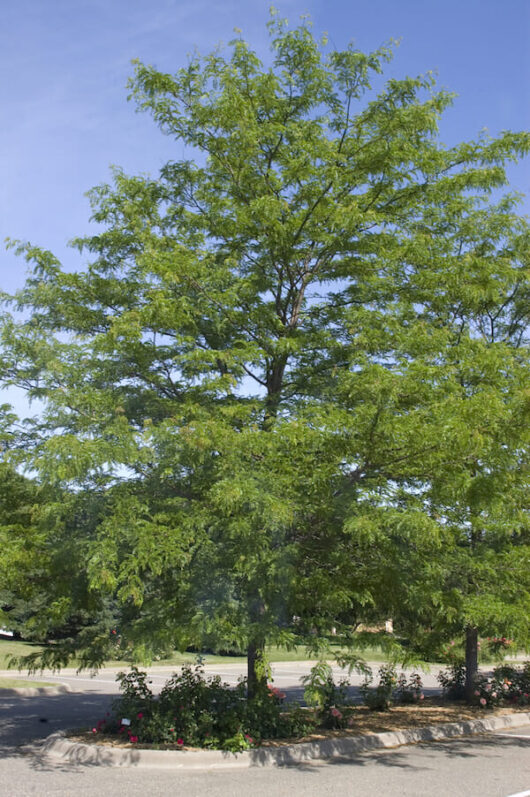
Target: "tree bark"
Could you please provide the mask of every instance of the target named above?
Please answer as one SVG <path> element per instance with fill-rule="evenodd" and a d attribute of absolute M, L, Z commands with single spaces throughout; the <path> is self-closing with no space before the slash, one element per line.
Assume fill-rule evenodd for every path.
<path fill-rule="evenodd" d="M 257 665 L 263 660 L 264 652 L 264 643 L 254 640 L 249 643 L 247 650 L 247 695 L 249 700 L 253 699 L 261 689 L 265 686 L 266 678 L 261 674 L 256 671 Z"/>
<path fill-rule="evenodd" d="M 466 634 L 465 665 L 466 666 L 465 689 L 465 696 L 468 703 L 472 702 L 476 676 L 478 672 L 478 629 L 475 627 L 466 627 Z"/>

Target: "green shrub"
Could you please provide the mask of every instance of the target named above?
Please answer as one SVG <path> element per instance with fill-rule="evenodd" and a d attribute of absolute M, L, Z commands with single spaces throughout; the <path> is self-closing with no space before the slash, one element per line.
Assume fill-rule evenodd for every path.
<path fill-rule="evenodd" d="M 424 700 L 423 685 L 421 677 L 418 673 L 413 673 L 407 681 L 406 674 L 402 672 L 398 678 L 394 695 L 396 702 L 403 704 L 419 704 Z"/>
<path fill-rule="evenodd" d="M 373 679 L 370 675 L 361 686 L 360 689 L 364 704 L 372 711 L 388 711 L 392 705 L 393 699 L 393 692 L 398 683 L 396 669 L 392 664 L 381 665 L 378 672 L 379 676 L 379 684 L 375 687 L 370 686 Z"/>
<path fill-rule="evenodd" d="M 253 700 L 246 700 L 247 684 L 243 679 L 234 687 L 222 682 L 219 676 L 206 677 L 201 665 L 186 665 L 164 685 L 158 698 L 152 695 L 146 673 L 133 668 L 129 674 L 121 673 L 117 676 L 122 694 L 113 704 L 113 717 L 100 721 L 94 730 L 122 735 L 133 743 L 171 744 L 179 747 L 190 746 L 239 752 L 257 745 L 265 738 L 297 736 L 307 733 L 316 726 L 312 715 L 296 706 L 285 712 L 282 705 L 285 694 L 271 686 L 259 692 Z"/>
<path fill-rule="evenodd" d="M 465 698 L 465 679 L 466 673 L 464 661 L 458 659 L 453 662 L 444 670 L 440 671 L 437 678 L 443 689 L 443 696 L 451 700 L 460 700 Z"/>
<path fill-rule="evenodd" d="M 526 662 L 521 669 L 508 665 L 502 665 L 494 669 L 491 678 L 479 673 L 475 678 L 472 696 L 472 704 L 485 708 L 492 708 L 498 705 L 518 705 L 525 706 L 530 704 L 530 662 Z M 439 674 L 438 679 L 442 685 L 446 696 L 452 699 L 459 699 L 465 697 L 465 669 L 464 664 L 460 663 Z"/>
<path fill-rule="evenodd" d="M 337 685 L 334 681 L 332 671 L 327 661 L 319 661 L 311 670 L 309 675 L 303 677 L 301 682 L 305 684 L 304 697 L 308 704 L 316 707 L 319 725 L 325 728 L 342 728 L 346 726 L 349 714 L 344 708 L 349 704 L 347 693 L 349 683 L 347 679 L 341 679 Z"/>

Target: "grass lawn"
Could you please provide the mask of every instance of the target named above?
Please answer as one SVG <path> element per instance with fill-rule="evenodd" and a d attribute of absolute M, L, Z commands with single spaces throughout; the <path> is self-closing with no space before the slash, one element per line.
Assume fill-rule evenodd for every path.
<path fill-rule="evenodd" d="M 13 688 L 38 687 L 57 687 L 56 683 L 41 681 L 28 680 L 20 678 L 21 679 L 14 678 L 0 677 L 0 690 Z"/>
<path fill-rule="evenodd" d="M 41 650 L 42 646 L 27 642 L 5 639 L 0 639 L 0 669 L 7 669 L 10 657 L 15 656 L 22 656 Z M 293 662 L 314 659 L 314 655 L 308 654 L 305 647 L 299 646 L 292 650 L 272 646 L 267 648 L 267 657 L 270 662 Z M 153 660 L 152 665 L 168 667 L 177 667 L 187 663 L 195 663 L 197 659 L 197 654 L 189 652 L 181 652 L 175 651 L 172 656 Z M 244 664 L 247 659 L 243 656 L 235 656 L 208 654 L 203 654 L 204 663 L 209 665 L 230 663 L 239 664 Z M 358 652 L 366 661 L 377 662 L 383 662 L 387 660 L 385 653 L 378 647 L 370 647 Z M 109 667 L 127 667 L 129 663 L 123 660 L 108 660 L 104 666 Z M 76 667 L 77 663 L 73 661 L 69 666 Z M 337 644 L 336 649 L 337 654 L 341 651 Z"/>
<path fill-rule="evenodd" d="M 310 660 L 315 660 L 315 655 L 308 653 L 305 647 L 299 646 L 291 650 L 274 646 L 270 646 L 266 648 L 267 660 L 272 663 L 287 662 L 294 662 Z M 187 663 L 192 664 L 197 661 L 197 653 L 175 651 L 172 656 L 154 659 L 151 664 L 155 666 L 176 667 Z M 205 665 L 222 664 L 246 664 L 246 657 L 234 655 L 220 655 L 205 653 L 202 657 Z M 376 662 L 385 662 L 389 659 L 380 648 L 372 647 L 359 650 L 359 654 L 367 661 Z M 108 667 L 125 666 L 127 663 L 122 660 L 110 660 L 104 665 Z M 339 653 L 342 649 L 338 646 L 331 646 Z"/>
<path fill-rule="evenodd" d="M 9 639 L 0 639 L 0 669 L 8 669 L 9 659 L 13 656 L 21 656 L 30 654 L 30 653 L 42 650 L 42 646 L 27 642 L 25 642 Z"/>

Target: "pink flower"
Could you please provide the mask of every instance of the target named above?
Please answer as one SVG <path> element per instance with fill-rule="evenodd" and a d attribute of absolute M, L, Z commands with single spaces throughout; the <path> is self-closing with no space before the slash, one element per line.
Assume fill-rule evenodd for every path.
<path fill-rule="evenodd" d="M 483 706 L 485 706 L 487 702 L 485 698 L 483 697 L 481 698 L 480 699 L 480 704 Z"/>
<path fill-rule="evenodd" d="M 333 717 L 335 717 L 339 719 L 342 718 L 342 714 L 336 707 L 332 707 L 331 709 L 331 713 Z"/>
<path fill-rule="evenodd" d="M 144 713 L 140 712 L 137 714 L 137 718 L 139 719 L 143 718 L 143 714 Z"/>
<path fill-rule="evenodd" d="M 248 743 L 253 743 L 253 739 L 250 735 L 246 734 L 245 733 L 245 738 Z"/>
<path fill-rule="evenodd" d="M 179 746 L 183 746 L 184 742 L 185 741 L 181 738 L 179 738 L 176 740 L 176 744 Z"/>
<path fill-rule="evenodd" d="M 475 690 L 474 694 L 475 696 L 479 696 L 480 694 L 479 690 Z"/>
<path fill-rule="evenodd" d="M 132 735 L 131 734 L 129 738 L 131 743 L 137 743 L 138 741 L 138 736 Z"/>
<path fill-rule="evenodd" d="M 497 692 L 492 692 L 492 698 L 497 698 Z"/>
<path fill-rule="evenodd" d="M 421 693 L 419 698 L 420 700 L 424 700 L 424 695 L 425 694 Z"/>
<path fill-rule="evenodd" d="M 97 733 L 97 728 L 95 727 L 92 728 L 92 733 Z"/>

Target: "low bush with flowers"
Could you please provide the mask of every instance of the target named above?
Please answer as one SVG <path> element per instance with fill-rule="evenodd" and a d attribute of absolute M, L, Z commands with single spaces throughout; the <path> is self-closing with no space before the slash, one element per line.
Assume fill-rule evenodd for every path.
<path fill-rule="evenodd" d="M 509 705 L 515 705 L 526 706 L 530 704 L 530 662 L 525 662 L 521 668 L 514 667 L 509 665 L 502 665 L 494 669 L 491 681 L 497 692 L 502 695 L 502 702 Z"/>
<path fill-rule="evenodd" d="M 448 667 L 438 673 L 437 679 L 442 687 L 444 696 L 450 700 L 461 700 L 465 698 L 465 690 L 466 670 L 464 661 L 461 659 L 455 659 L 449 663 Z"/>
<path fill-rule="evenodd" d="M 485 709 L 503 705 L 512 705 L 523 706 L 530 705 L 530 662 L 527 662 L 520 668 L 509 665 L 503 665 L 494 669 L 491 677 L 480 673 L 475 677 L 472 699 L 473 704 Z M 463 663 L 440 673 L 438 678 L 444 689 L 444 694 L 448 697 L 454 699 L 465 698 L 465 669 Z"/>
<path fill-rule="evenodd" d="M 310 715 L 296 706 L 285 712 L 282 705 L 285 694 L 273 687 L 261 690 L 252 701 L 246 698 L 246 683 L 243 679 L 234 687 L 222 682 L 219 676 L 206 677 L 202 667 L 186 665 L 167 682 L 157 698 L 150 689 L 146 673 L 134 668 L 128 673 L 119 673 L 117 677 L 122 695 L 114 702 L 112 715 L 99 722 L 93 731 L 121 736 L 133 744 L 142 743 L 170 745 L 177 748 L 187 746 L 216 749 L 238 752 L 258 745 L 263 739 L 303 735 L 312 729 L 315 723 Z"/>
<path fill-rule="evenodd" d="M 308 675 L 302 678 L 302 682 L 305 686 L 304 696 L 308 704 L 316 707 L 318 725 L 323 728 L 332 729 L 342 729 L 351 725 L 351 709 L 347 694 L 348 688 L 348 680 L 344 678 L 335 683 L 330 665 L 325 661 L 319 661 L 313 667 Z"/>
<path fill-rule="evenodd" d="M 499 686 L 495 678 L 490 678 L 480 674 L 475 678 L 472 703 L 483 708 L 492 708 L 502 703 L 504 699 L 503 691 Z"/>
<path fill-rule="evenodd" d="M 424 701 L 423 683 L 419 673 L 412 673 L 408 680 L 406 674 L 401 672 L 398 678 L 394 693 L 394 697 L 397 702 L 403 705 L 420 704 Z"/>
<path fill-rule="evenodd" d="M 396 668 L 390 664 L 386 664 L 379 667 L 379 683 L 376 687 L 371 686 L 373 679 L 371 675 L 366 678 L 360 689 L 363 701 L 368 708 L 373 711 L 388 711 L 393 703 L 393 694 L 398 682 Z"/>
<path fill-rule="evenodd" d="M 405 673 L 401 672 L 398 678 L 396 668 L 391 663 L 379 667 L 379 682 L 376 686 L 372 686 L 372 676 L 367 678 L 360 688 L 363 701 L 368 708 L 373 711 L 388 711 L 394 703 L 405 704 L 417 704 L 421 705 L 424 699 L 423 686 L 421 676 L 417 673 L 413 673 L 408 679 Z"/>

